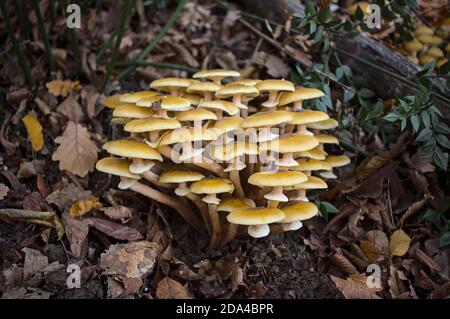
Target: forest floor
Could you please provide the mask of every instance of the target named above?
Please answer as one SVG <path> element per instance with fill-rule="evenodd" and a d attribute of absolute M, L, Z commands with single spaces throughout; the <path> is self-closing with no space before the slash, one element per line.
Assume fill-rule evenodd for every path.
<path fill-rule="evenodd" d="M 430 207 L 437 207 L 445 195 L 439 184 L 411 163 L 410 157 L 414 151 L 405 134 L 387 150 L 376 138 L 360 144 L 369 157 L 350 149 L 339 149 L 352 158 L 352 164 L 336 171 L 338 178 L 318 198 L 334 205 L 340 211 L 308 220 L 300 231 L 277 234 L 261 239 L 250 239 L 246 236 L 238 237 L 223 249 L 207 251 L 208 238 L 206 234 L 193 230 L 172 211 L 132 192 L 117 190 L 118 179 L 91 169 L 92 159 L 78 159 L 71 165 L 54 155 L 67 134 L 81 134 L 87 128 L 87 143 L 99 151 L 98 159 L 107 154 L 100 150 L 102 144 L 122 134 L 117 126 L 111 125 L 112 112 L 98 104 L 99 100 L 116 92 L 146 90 L 150 81 L 161 77 L 190 75 L 186 70 L 141 65 L 122 81 L 111 78 L 103 94 L 97 90 L 106 72 L 109 50 L 100 59 L 96 57 L 120 17 L 120 1 L 112 1 L 107 9 L 85 8 L 83 31 L 75 31 L 80 43 L 82 70 L 77 69 L 76 55 L 71 48 L 62 18 L 53 21 L 49 34 L 57 67 L 48 73 L 42 41 L 37 34 L 30 44 L 35 55 L 31 70 L 38 83 L 34 90 L 28 90 L 10 43 L 2 45 L 0 73 L 0 215 L 0 298 L 9 298 L 326 298 L 444 298 L 450 296 L 450 251 L 438 243 L 439 228 L 429 221 L 418 219 Z M 167 62 L 196 69 L 221 68 L 240 70 L 245 78 L 288 78 L 296 63 L 240 21 L 238 6 L 227 11 L 215 4 L 199 4 L 189 1 L 182 14 L 148 58 L 154 63 Z M 139 0 L 119 50 L 119 61 L 131 60 L 154 39 L 173 11 L 173 5 L 155 9 L 159 14 L 150 14 Z M 310 59 L 302 36 L 290 36 L 279 30 L 268 31 L 267 25 L 255 23 L 254 27 L 284 45 L 292 47 L 298 60 Z M 42 151 L 33 151 L 22 120 L 32 110 L 43 127 L 44 147 Z M 67 267 L 73 263 L 81 268 L 81 289 L 67 288 Z M 379 266 L 381 287 L 367 286 L 369 264 Z M 72 214 L 81 201 L 92 208 L 79 219 Z M 7 208 L 38 212 L 51 212 L 44 216 L 37 214 L 25 217 Z M 40 9 L 50 16 L 48 6 Z M 36 17 L 30 14 L 32 23 L 36 25 Z M 402 238 L 393 240 L 393 232 Z M 75 131 L 66 131 L 71 124 Z M 3 28 L 2 41 L 6 41 Z"/>

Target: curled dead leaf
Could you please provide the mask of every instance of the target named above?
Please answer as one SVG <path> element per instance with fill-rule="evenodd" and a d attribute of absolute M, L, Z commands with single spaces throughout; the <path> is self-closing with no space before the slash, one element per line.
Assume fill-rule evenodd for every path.
<path fill-rule="evenodd" d="M 37 118 L 34 114 L 30 112 L 25 116 L 21 119 L 26 129 L 27 133 L 32 145 L 32 147 L 34 151 L 39 151 L 43 149 L 44 143 L 43 134 L 43 130 L 42 126 Z"/>
<path fill-rule="evenodd" d="M 357 274 L 349 276 L 346 280 L 332 275 L 330 276 L 335 285 L 339 289 L 346 299 L 382 299 L 375 293 L 382 290 L 382 288 L 369 288 L 369 285 L 367 283 L 367 279 L 368 277 L 364 274 Z"/>
<path fill-rule="evenodd" d="M 158 284 L 156 292 L 156 297 L 159 299 L 191 299 L 190 293 L 186 287 L 182 285 L 178 282 L 168 277 L 164 277 Z"/>
<path fill-rule="evenodd" d="M 78 80 L 74 82 L 68 80 L 64 81 L 58 80 L 54 80 L 46 83 L 46 87 L 51 94 L 57 97 L 58 96 L 66 97 L 71 91 L 82 88 Z"/>
<path fill-rule="evenodd" d="M 114 238 L 121 240 L 134 241 L 142 239 L 143 237 L 141 233 L 135 229 L 124 225 L 100 218 L 89 218 L 93 222 L 93 226 L 98 230 Z"/>
<path fill-rule="evenodd" d="M 90 197 L 92 198 L 83 199 L 76 202 L 72 204 L 72 205 L 69 212 L 71 216 L 75 218 L 80 217 L 84 215 L 94 209 L 98 209 L 102 207 L 102 205 L 99 201 L 99 197 Z"/>

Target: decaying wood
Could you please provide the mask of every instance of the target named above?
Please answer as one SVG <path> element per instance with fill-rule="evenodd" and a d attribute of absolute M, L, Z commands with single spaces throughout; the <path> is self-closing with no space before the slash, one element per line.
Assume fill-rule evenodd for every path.
<path fill-rule="evenodd" d="M 398 76 L 405 78 L 414 83 L 415 74 L 419 71 L 419 67 L 397 52 L 389 48 L 379 41 L 360 34 L 353 38 L 347 38 L 340 36 L 336 36 L 333 40 L 338 55 L 342 63 L 349 66 L 353 71 L 367 79 L 369 87 L 375 91 L 380 98 L 388 99 L 398 96 L 404 96 L 413 94 L 416 89 L 412 84 L 406 83 L 395 77 Z M 281 23 L 285 23 L 291 16 L 295 12 L 303 12 L 303 7 L 298 0 L 241 0 L 240 2 L 246 7 L 248 11 L 261 17 Z M 450 90 L 445 87 L 445 83 L 439 79 L 434 79 L 433 82 L 436 92 L 450 100 Z M 436 105 L 447 119 L 450 119 L 450 105 L 437 96 L 434 101 Z"/>

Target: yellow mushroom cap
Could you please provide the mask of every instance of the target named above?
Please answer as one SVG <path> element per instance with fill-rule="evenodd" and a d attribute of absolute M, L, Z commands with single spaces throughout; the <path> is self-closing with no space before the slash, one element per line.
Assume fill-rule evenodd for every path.
<path fill-rule="evenodd" d="M 111 123 L 114 125 L 123 125 L 127 123 L 132 120 L 132 118 L 128 118 L 118 117 L 117 118 L 113 118 L 111 119 Z"/>
<path fill-rule="evenodd" d="M 145 107 L 140 107 L 133 104 L 123 104 L 118 106 L 114 109 L 113 114 L 114 117 L 131 118 L 139 119 L 144 118 L 148 118 L 152 116 L 154 112 L 150 109 Z"/>
<path fill-rule="evenodd" d="M 408 55 L 407 58 L 415 64 L 419 64 L 419 62 L 418 58 L 414 56 Z"/>
<path fill-rule="evenodd" d="M 139 141 L 135 140 L 122 139 L 108 142 L 103 145 L 103 149 L 104 149 L 109 153 L 114 155 L 126 157 L 131 158 L 138 158 L 143 159 L 163 161 L 161 154 L 155 149 L 151 147 L 144 142 Z"/>
<path fill-rule="evenodd" d="M 141 91 L 137 92 L 131 93 L 126 93 L 122 95 L 121 94 L 120 100 L 121 102 L 126 103 L 135 103 L 141 99 L 144 98 L 151 97 L 159 95 L 159 93 L 158 92 L 146 91 Z"/>
<path fill-rule="evenodd" d="M 303 110 L 305 111 L 297 112 L 293 112 L 292 117 L 293 115 L 293 119 L 288 122 L 289 124 L 298 125 L 323 121 L 329 119 L 329 116 L 325 112 L 312 110 Z"/>
<path fill-rule="evenodd" d="M 308 180 L 308 177 L 303 173 L 299 171 L 279 171 L 275 172 L 271 171 L 265 171 L 263 172 L 258 172 L 251 175 L 248 180 L 249 183 L 260 187 L 272 187 L 287 186 L 291 186 L 302 183 Z"/>
<path fill-rule="evenodd" d="M 444 56 L 444 55 L 443 51 L 439 48 L 435 46 L 432 46 L 427 52 L 427 54 L 435 58 L 440 58 Z"/>
<path fill-rule="evenodd" d="M 268 112 L 260 112 L 252 115 L 245 118 L 241 124 L 241 128 L 265 127 L 272 126 L 288 122 L 293 119 L 292 112 L 284 111 L 270 111 Z"/>
<path fill-rule="evenodd" d="M 286 190 L 301 189 L 325 189 L 329 188 L 325 181 L 317 177 L 313 176 L 308 176 L 308 181 L 292 186 L 283 188 Z"/>
<path fill-rule="evenodd" d="M 433 35 L 434 33 L 433 29 L 430 28 L 424 25 L 420 26 L 414 31 L 414 34 L 418 36 L 421 35 Z"/>
<path fill-rule="evenodd" d="M 170 91 L 174 89 L 181 88 L 186 88 L 192 84 L 192 80 L 184 78 L 170 77 L 166 78 L 164 78 L 155 80 L 150 83 L 150 88 L 158 89 L 162 91 Z"/>
<path fill-rule="evenodd" d="M 325 170 L 329 170 L 333 167 L 326 161 L 322 161 L 311 159 L 301 159 L 297 161 L 299 165 L 291 168 L 293 170 L 306 171 Z"/>
<path fill-rule="evenodd" d="M 252 155 L 258 155 L 258 144 L 241 141 L 237 141 L 232 143 L 226 144 L 222 144 L 214 146 L 211 150 L 211 155 L 217 159 L 223 161 L 229 161 L 236 157 L 241 156 L 245 154 Z"/>
<path fill-rule="evenodd" d="M 254 97 L 259 95 L 259 92 L 257 88 L 253 86 L 243 85 L 230 84 L 225 86 L 221 88 L 215 93 L 216 97 L 221 98 L 226 98 L 235 95 L 243 95 L 250 96 Z"/>
<path fill-rule="evenodd" d="M 254 86 L 258 83 L 262 81 L 258 79 L 240 79 L 242 80 L 237 80 L 230 83 L 230 85 L 243 85 Z"/>
<path fill-rule="evenodd" d="M 280 209 L 285 213 L 285 218 L 280 222 L 284 223 L 288 223 L 296 221 L 300 221 L 310 219 L 318 214 L 318 208 L 312 203 L 303 201 L 299 201 L 284 207 Z"/>
<path fill-rule="evenodd" d="M 240 110 L 237 106 L 235 106 L 232 102 L 219 100 L 214 100 L 212 101 L 207 101 L 201 102 L 198 106 L 199 108 L 203 108 L 223 111 L 230 115 L 235 115 L 239 114 Z"/>
<path fill-rule="evenodd" d="M 199 105 L 202 100 L 202 96 L 195 94 L 189 93 L 185 93 L 187 94 L 183 94 L 181 97 L 186 99 L 190 101 L 192 106 L 193 105 L 195 106 Z"/>
<path fill-rule="evenodd" d="M 158 146 L 170 145 L 171 144 L 196 141 L 207 141 L 214 140 L 218 137 L 212 130 L 206 129 L 199 130 L 192 128 L 179 128 L 172 131 L 167 132 L 162 136 L 158 142 Z"/>
<path fill-rule="evenodd" d="M 420 55 L 419 62 L 422 65 L 424 65 L 431 62 L 436 59 L 434 57 L 427 54 L 425 54 L 421 56 Z"/>
<path fill-rule="evenodd" d="M 274 91 L 288 91 L 292 92 L 296 90 L 293 83 L 289 81 L 285 80 L 271 79 L 273 80 L 264 80 L 256 84 L 256 88 L 261 92 Z"/>
<path fill-rule="evenodd" d="M 159 177 L 159 182 L 164 183 L 182 183 L 189 182 L 198 181 L 206 177 L 202 174 L 198 172 L 189 170 L 181 169 L 173 169 L 175 170 L 171 170 L 163 172 Z"/>
<path fill-rule="evenodd" d="M 279 106 L 283 106 L 294 102 L 299 101 L 310 99 L 318 98 L 324 96 L 323 92 L 317 89 L 313 88 L 299 88 L 292 92 L 288 92 L 282 93 L 279 99 Z"/>
<path fill-rule="evenodd" d="M 339 144 L 339 140 L 334 136 L 325 134 L 318 134 L 313 136 L 318 140 L 319 143 L 326 144 Z"/>
<path fill-rule="evenodd" d="M 412 39 L 414 40 L 408 41 L 403 43 L 403 47 L 406 48 L 404 49 L 410 52 L 415 52 L 419 51 L 423 48 L 423 44 L 417 40 L 416 39 Z"/>
<path fill-rule="evenodd" d="M 306 124 L 307 127 L 309 128 L 321 130 L 327 130 L 336 128 L 338 126 L 338 122 L 334 119 L 330 118 L 328 119 L 323 121 L 311 123 Z"/>
<path fill-rule="evenodd" d="M 256 206 L 253 200 L 252 200 L 248 198 L 239 199 L 235 198 L 228 198 L 223 200 L 222 200 L 218 207 L 217 206 L 217 211 L 221 211 L 230 212 L 240 209 L 253 208 Z"/>
<path fill-rule="evenodd" d="M 138 119 L 132 120 L 127 123 L 124 128 L 125 131 L 133 133 L 138 133 L 165 130 L 181 128 L 181 124 L 178 120 L 174 119 L 156 118 L 148 118 L 144 119 Z"/>
<path fill-rule="evenodd" d="M 188 99 L 182 98 L 180 97 L 170 96 L 162 99 L 161 104 L 161 108 L 170 111 L 186 111 L 190 109 L 191 103 Z"/>
<path fill-rule="evenodd" d="M 216 133 L 218 135 L 231 131 L 235 130 L 241 127 L 241 124 L 243 120 L 242 118 L 238 116 L 233 116 L 235 117 L 226 117 L 216 121 L 214 125 L 213 129 Z"/>
<path fill-rule="evenodd" d="M 100 160 L 96 163 L 96 169 L 102 172 L 113 175 L 130 178 L 135 179 L 139 179 L 141 176 L 134 174 L 129 171 L 129 167 L 132 162 L 129 160 L 119 158 L 111 157 L 107 157 Z"/>
<path fill-rule="evenodd" d="M 294 158 L 304 157 L 319 160 L 325 160 L 326 158 L 326 153 L 320 149 L 316 148 L 313 149 L 305 151 L 297 152 L 294 154 Z"/>
<path fill-rule="evenodd" d="M 124 103 L 120 101 L 120 96 L 121 98 L 122 94 L 117 94 L 108 97 L 104 99 L 100 100 L 100 104 L 108 108 L 114 109 L 115 108 L 118 106 L 123 104 Z"/>
<path fill-rule="evenodd" d="M 192 110 L 180 112 L 176 114 L 176 119 L 180 121 L 197 121 L 212 120 L 216 120 L 217 118 L 216 114 L 203 108 L 197 108 Z"/>
<path fill-rule="evenodd" d="M 421 43 L 429 45 L 439 45 L 442 43 L 442 39 L 436 36 L 432 35 L 422 35 L 418 36 L 418 39 Z"/>
<path fill-rule="evenodd" d="M 240 77 L 240 73 L 239 72 L 234 70 L 216 69 L 213 69 L 209 70 L 203 70 L 198 72 L 193 75 L 193 78 L 202 78 L 215 79 L 219 79 L 227 77 Z"/>
<path fill-rule="evenodd" d="M 136 105 L 142 107 L 153 107 L 155 103 L 160 103 L 165 96 L 161 95 L 156 95 L 154 96 L 144 97 L 140 99 L 136 102 Z"/>
<path fill-rule="evenodd" d="M 347 165 L 351 162 L 349 157 L 345 155 L 329 155 L 328 157 L 327 155 L 326 162 L 328 162 L 331 166 L 332 167 L 339 167 Z"/>
<path fill-rule="evenodd" d="M 230 180 L 221 178 L 207 178 L 195 182 L 190 185 L 190 192 L 197 194 L 209 194 L 228 193 L 232 193 L 234 190 L 234 185 Z"/>
<path fill-rule="evenodd" d="M 318 147 L 319 143 L 314 136 L 293 134 L 295 135 L 284 135 L 270 141 L 262 143 L 260 146 L 260 150 L 263 151 L 269 150 L 280 153 L 292 153 L 309 150 Z"/>
<path fill-rule="evenodd" d="M 448 62 L 448 59 L 444 58 L 440 59 L 436 62 L 436 67 L 439 68 L 443 65 Z"/>
<path fill-rule="evenodd" d="M 356 12 L 358 7 L 361 9 L 365 16 L 366 15 L 370 13 L 369 9 L 369 5 L 371 5 L 367 2 L 361 1 L 349 7 L 348 10 L 349 15 L 353 16 Z"/>
<path fill-rule="evenodd" d="M 277 208 L 247 208 L 245 209 L 240 209 L 232 211 L 227 217 L 227 221 L 234 224 L 241 225 L 249 225 L 247 226 L 256 225 L 260 225 L 273 223 L 281 221 L 285 218 L 285 213 L 281 210 Z"/>
<path fill-rule="evenodd" d="M 215 92 L 219 90 L 220 88 L 220 86 L 212 82 L 194 82 L 187 88 L 187 92 L 190 93 L 212 92 Z"/>

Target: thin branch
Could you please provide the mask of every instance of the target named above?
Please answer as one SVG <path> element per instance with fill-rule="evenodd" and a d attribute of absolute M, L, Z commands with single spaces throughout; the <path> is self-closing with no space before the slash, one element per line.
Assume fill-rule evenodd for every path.
<path fill-rule="evenodd" d="M 38 0 L 33 0 L 33 4 L 36 15 L 39 32 L 41 35 L 45 50 L 47 62 L 50 71 L 54 68 L 54 62 L 53 58 L 52 51 L 49 41 L 42 14 L 40 9 L 39 2 Z"/>
<path fill-rule="evenodd" d="M 131 12 L 132 6 L 134 2 L 133 0 L 126 0 L 121 18 L 118 29 L 117 35 L 112 54 L 112 56 L 107 66 L 107 70 L 102 82 L 100 86 L 100 90 L 103 91 L 107 84 L 110 77 L 117 58 L 118 53 L 123 35 L 124 35 L 125 25 L 126 25 Z"/>
<path fill-rule="evenodd" d="M 96 57 L 96 60 L 99 61 L 109 47 L 111 47 L 112 44 L 117 33 L 117 29 L 115 29 L 110 35 L 105 43 L 101 48 L 98 53 Z"/>
<path fill-rule="evenodd" d="M 7 9 L 4 1 L 0 1 L 0 9 L 2 13 L 5 22 L 5 26 L 7 30 L 9 36 L 13 44 L 14 49 L 16 52 L 19 64 L 25 76 L 26 81 L 30 86 L 34 86 L 34 79 L 31 73 L 30 68 L 25 58 L 23 51 L 18 42 L 13 29 L 11 23 Z"/>
<path fill-rule="evenodd" d="M 178 4 L 175 10 L 165 24 L 159 33 L 153 41 L 136 57 L 134 61 L 141 62 L 146 58 L 159 43 L 165 35 L 169 29 L 179 16 L 187 1 L 188 0 L 181 0 Z M 136 65 L 132 65 L 120 73 L 117 78 L 120 80 L 124 78 L 135 69 Z"/>

